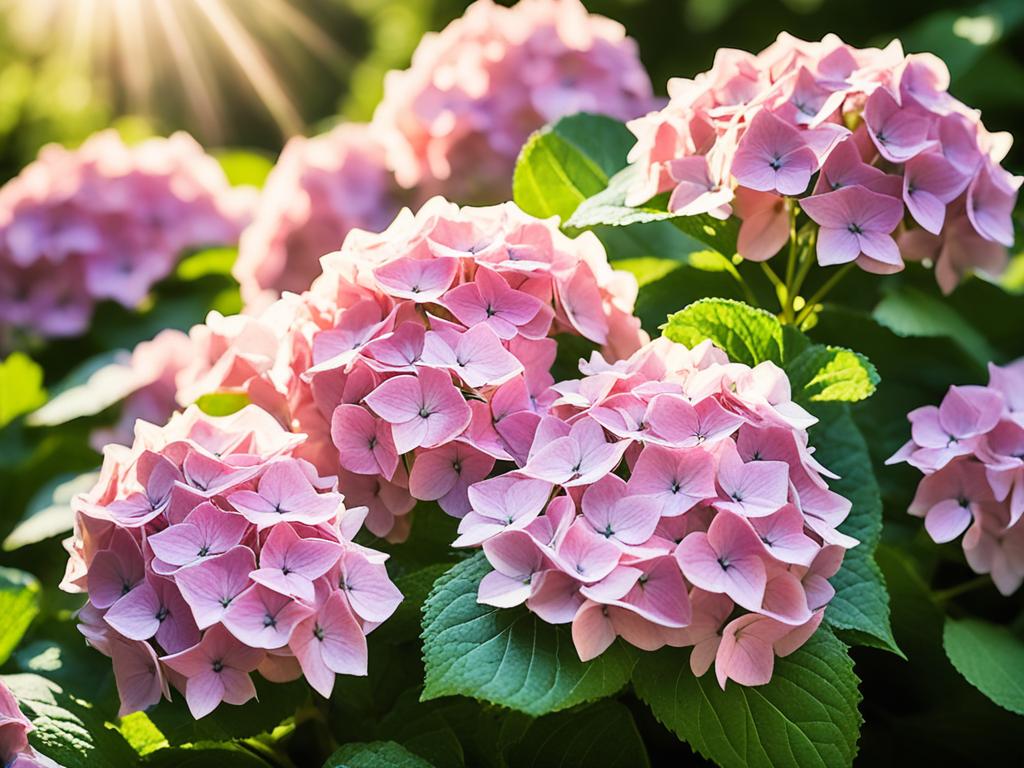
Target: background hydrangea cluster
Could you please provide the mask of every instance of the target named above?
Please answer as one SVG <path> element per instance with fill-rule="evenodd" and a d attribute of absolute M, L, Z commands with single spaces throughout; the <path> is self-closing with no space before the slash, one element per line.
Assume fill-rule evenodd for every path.
<path fill-rule="evenodd" d="M 235 244 L 252 211 L 253 189 L 231 188 L 219 164 L 189 136 L 181 132 L 167 139 L 150 139 L 129 147 L 112 131 L 104 131 L 73 150 L 54 145 L 43 148 L 37 160 L 0 189 L 0 325 L 48 337 L 77 336 L 87 329 L 97 301 L 112 300 L 132 309 L 143 301 L 153 284 L 169 274 L 185 250 L 220 244 Z"/>
<path fill-rule="evenodd" d="M 336 674 L 364 675 L 367 671 L 366 634 L 389 617 L 402 599 L 382 564 L 387 556 L 351 542 L 368 510 L 346 506 L 333 478 L 322 478 L 312 465 L 292 455 L 305 437 L 287 432 L 268 414 L 251 405 L 229 417 L 210 417 L 193 407 L 172 418 L 164 427 L 138 421 L 134 446 L 109 445 L 97 486 L 74 500 L 75 534 L 65 542 L 70 558 L 62 587 L 89 599 L 78 614 L 79 628 L 92 646 L 112 659 L 123 716 L 152 706 L 174 688 L 184 695 L 194 718 L 203 718 L 222 702 L 242 704 L 257 695 L 250 674 L 257 671 L 269 681 L 282 682 L 303 676 L 321 695 L 330 696 Z"/>
<path fill-rule="evenodd" d="M 943 61 L 930 54 L 905 55 L 898 40 L 883 49 L 858 49 L 829 34 L 821 42 L 807 42 L 783 33 L 775 43 L 757 54 L 727 49 L 718 51 L 713 68 L 690 79 L 669 80 L 669 105 L 628 125 L 638 139 L 629 156 L 639 171 L 625 201 L 639 206 L 661 192 L 671 192 L 668 209 L 682 215 L 705 214 L 722 219 L 735 215 L 742 220 L 737 251 L 748 260 L 765 261 L 776 255 L 789 242 L 792 213 L 799 208 L 818 226 L 817 255 L 821 266 L 853 263 L 870 272 L 888 274 L 902 270 L 905 258 L 934 261 L 937 281 L 947 294 L 971 268 L 997 275 L 1006 265 L 1013 238 L 1011 215 L 1022 180 L 999 166 L 1013 139 L 1006 133 L 989 133 L 978 113 L 949 94 L 950 74 Z"/>
<path fill-rule="evenodd" d="M 640 61 L 637 46 L 618 22 L 588 12 L 579 0 L 522 0 L 509 9 L 487 0 L 478 0 L 440 33 L 427 33 L 416 48 L 410 69 L 387 73 L 382 100 L 374 113 L 372 126 L 384 143 L 388 162 L 401 186 L 418 188 L 421 193 L 438 192 L 457 200 L 491 204 L 509 198 L 513 164 L 529 133 L 558 118 L 578 112 L 594 112 L 625 120 L 641 115 L 655 105 L 650 79 Z"/>

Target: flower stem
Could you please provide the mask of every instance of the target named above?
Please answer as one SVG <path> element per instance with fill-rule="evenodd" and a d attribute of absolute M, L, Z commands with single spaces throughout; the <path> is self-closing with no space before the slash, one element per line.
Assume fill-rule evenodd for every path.
<path fill-rule="evenodd" d="M 967 581 L 948 589 L 934 592 L 934 598 L 937 603 L 944 603 L 963 594 L 985 587 L 991 584 L 990 576 L 986 574 Z"/>
<path fill-rule="evenodd" d="M 827 281 L 813 294 L 795 320 L 795 324 L 799 327 L 814 312 L 814 307 L 822 301 L 827 295 L 851 270 L 856 265 L 852 262 L 834 271 Z"/>

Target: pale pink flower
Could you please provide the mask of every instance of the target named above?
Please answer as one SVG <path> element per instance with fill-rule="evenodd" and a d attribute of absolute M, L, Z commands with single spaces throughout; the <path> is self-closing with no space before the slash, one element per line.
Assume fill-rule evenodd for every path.
<path fill-rule="evenodd" d="M 257 491 L 240 490 L 230 495 L 227 501 L 248 520 L 262 529 L 283 522 L 294 522 L 314 525 L 325 521 L 337 513 L 341 500 L 335 495 L 318 493 L 298 460 L 282 460 L 270 464 L 260 477 Z"/>
<path fill-rule="evenodd" d="M 348 599 L 349 608 L 362 620 L 376 625 L 386 620 L 395 610 L 402 599 L 402 595 L 389 578 L 384 563 L 384 558 L 372 551 L 350 546 L 345 549 L 339 562 L 338 588 Z"/>
<path fill-rule="evenodd" d="M 494 467 L 495 461 L 493 457 L 462 442 L 452 442 L 437 448 L 420 451 L 416 456 L 409 478 L 410 491 L 415 498 L 429 501 L 436 500 L 447 513 L 455 517 L 463 518 L 472 509 L 467 495 L 469 487 L 486 478 Z"/>
<path fill-rule="evenodd" d="M 435 447 L 455 438 L 471 421 L 470 409 L 446 372 L 429 368 L 421 368 L 416 376 L 400 375 L 385 381 L 366 397 L 367 404 L 379 416 L 391 424 L 393 438 L 397 452 L 403 454 L 417 447 Z"/>
<path fill-rule="evenodd" d="M 903 216 L 903 207 L 900 201 L 859 186 L 851 186 L 801 200 L 801 206 L 811 219 L 820 225 L 817 243 L 818 262 L 823 266 L 848 263 L 860 259 L 861 266 L 875 270 L 901 270 L 903 265 L 896 243 L 891 236 Z"/>
<path fill-rule="evenodd" d="M 487 539 L 507 529 L 523 529 L 542 512 L 551 494 L 552 484 L 544 481 L 511 475 L 504 475 L 470 485 L 468 492 L 470 511 L 461 519 L 458 529 L 460 536 L 454 541 L 453 546 L 467 546 L 478 545 Z"/>
<path fill-rule="evenodd" d="M 292 635 L 289 646 L 297 659 L 307 680 L 316 691 L 325 697 L 329 697 L 333 688 L 336 674 L 366 675 L 368 662 L 365 636 L 343 593 L 334 590 L 313 614 L 297 626 Z"/>
<path fill-rule="evenodd" d="M 651 538 L 662 514 L 664 514 L 662 501 L 652 495 L 627 497 L 627 484 L 619 477 L 609 474 L 589 486 L 582 495 L 581 508 L 584 517 L 594 530 L 606 538 L 627 546 L 643 544 Z"/>
<path fill-rule="evenodd" d="M 761 110 L 751 120 L 732 160 L 732 173 L 740 185 L 753 190 L 765 192 L 773 191 L 783 195 L 798 195 L 805 191 L 812 175 L 817 169 L 817 157 L 801 137 L 800 131 L 767 110 Z"/>
<path fill-rule="evenodd" d="M 786 504 L 789 491 L 789 466 L 784 462 L 764 460 L 744 462 L 734 444 L 727 441 L 719 454 L 717 481 L 721 494 L 720 498 L 712 502 L 716 508 L 729 511 L 748 518 L 764 517 L 773 514 Z"/>
<path fill-rule="evenodd" d="M 767 580 L 762 547 L 752 528 L 740 517 L 730 512 L 723 511 L 716 515 L 707 533 L 695 532 L 688 534 L 676 548 L 675 556 L 683 573 L 692 584 L 707 591 L 726 594 L 735 602 L 750 611 L 758 611 L 761 607 Z"/>
<path fill-rule="evenodd" d="M 591 484 L 613 470 L 619 463 L 628 445 L 628 441 L 608 442 L 600 425 L 591 419 L 583 419 L 574 423 L 566 436 L 556 438 L 533 453 L 522 470 L 523 474 L 550 483 L 570 487 Z"/>
<path fill-rule="evenodd" d="M 657 445 L 648 445 L 641 452 L 634 465 L 628 484 L 629 493 L 654 498 L 661 504 L 661 516 L 671 517 L 683 514 L 698 504 L 715 496 L 715 464 L 713 456 L 701 447 L 681 448 L 668 448 Z"/>
<path fill-rule="evenodd" d="M 392 438 L 390 425 L 382 419 L 376 418 L 366 409 L 361 406 L 352 404 L 342 404 L 335 409 L 331 421 L 331 435 L 333 443 L 337 447 L 341 466 L 356 474 L 380 475 L 388 479 L 393 477 L 399 461 L 398 453 Z"/>
<path fill-rule="evenodd" d="M 255 697 L 256 693 L 250 674 L 263 659 L 264 651 L 249 647 L 238 641 L 222 627 L 215 626 L 205 633 L 199 644 L 180 653 L 162 658 L 162 663 L 186 678 L 185 697 L 193 717 L 200 719 L 214 710 L 222 701 L 231 704 L 240 705 Z"/>
<path fill-rule="evenodd" d="M 260 553 L 259 567 L 248 574 L 252 580 L 282 595 L 297 598 L 311 604 L 314 599 L 314 581 L 335 566 L 342 554 L 342 547 L 336 542 L 315 538 L 302 538 L 289 525 L 276 525 L 270 529 Z"/>

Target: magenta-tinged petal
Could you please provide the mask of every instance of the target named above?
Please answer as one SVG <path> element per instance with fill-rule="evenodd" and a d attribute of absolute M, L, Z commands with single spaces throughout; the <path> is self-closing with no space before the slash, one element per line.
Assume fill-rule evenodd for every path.
<path fill-rule="evenodd" d="M 588 661 L 600 655 L 615 641 L 616 635 L 614 628 L 607 614 L 607 607 L 587 600 L 579 609 L 572 623 L 571 635 L 579 657 L 582 661 Z"/>
<path fill-rule="evenodd" d="M 124 716 L 133 712 L 142 711 L 156 704 L 167 691 L 166 682 L 161 672 L 157 658 L 151 646 L 146 642 L 117 640 L 111 644 L 111 655 L 116 684 L 120 700 L 119 716 Z"/>
<path fill-rule="evenodd" d="M 371 562 L 361 550 L 347 549 L 341 559 L 339 587 L 347 597 L 352 611 L 365 621 L 378 623 L 386 620 L 394 611 L 402 600 L 402 594 L 391 581 L 383 563 Z"/>
<path fill-rule="evenodd" d="M 774 656 L 773 643 L 784 633 L 776 621 L 754 614 L 746 614 L 735 619 L 725 627 L 715 660 L 716 675 L 720 686 L 724 689 L 729 678 L 744 686 L 764 685 L 770 681 L 774 666 Z"/>
<path fill-rule="evenodd" d="M 255 556 L 248 547 L 237 546 L 220 556 L 176 573 L 175 581 L 192 610 L 197 624 L 202 630 L 221 621 L 227 608 L 250 584 L 249 573 L 255 569 Z"/>

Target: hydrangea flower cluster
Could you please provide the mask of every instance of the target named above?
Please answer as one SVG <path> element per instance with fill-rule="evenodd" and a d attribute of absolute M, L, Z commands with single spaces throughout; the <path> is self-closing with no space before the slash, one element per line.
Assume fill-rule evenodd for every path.
<path fill-rule="evenodd" d="M 464 202 L 491 203 L 509 198 L 514 160 L 531 132 L 560 117 L 578 112 L 606 114 L 624 121 L 639 116 L 654 106 L 651 83 L 640 60 L 636 44 L 616 21 L 587 12 L 580 0 L 522 0 L 510 9 L 488 0 L 478 0 L 440 33 L 427 33 L 414 52 L 411 68 L 386 75 L 383 98 L 372 121 L 386 145 L 388 161 L 401 185 L 423 189 Z"/>
<path fill-rule="evenodd" d="M 42 149 L 38 159 L 0 190 L 0 326 L 22 328 L 45 337 L 74 336 L 86 330 L 96 302 L 110 299 L 130 308 L 138 306 L 154 283 L 169 274 L 184 250 L 207 245 L 236 243 L 252 206 L 252 189 L 231 187 L 219 165 L 188 134 L 180 133 L 127 147 L 113 130 L 96 134 L 74 151 L 53 144 Z"/>
<path fill-rule="evenodd" d="M 628 359 L 609 364 L 598 353 L 580 366 L 584 378 L 554 385 L 560 395 L 536 429 L 526 462 L 520 469 L 473 485 L 469 488 L 470 511 L 460 522 L 457 546 L 481 546 L 493 569 L 480 583 L 478 601 L 503 608 L 523 604 L 547 623 L 571 623 L 573 640 L 581 660 L 596 658 L 619 637 L 642 649 L 691 646 L 690 667 L 700 677 L 714 664 L 719 684 L 763 685 L 771 678 L 775 656 L 787 656 L 813 635 L 834 592 L 827 580 L 839 569 L 846 549 L 858 543 L 836 529 L 850 511 L 850 502 L 829 489 L 825 477 L 836 478 L 814 459 L 806 430 L 816 419 L 791 400 L 787 375 L 770 361 L 753 367 L 730 362 L 723 352 L 706 341 L 692 350 L 663 338 L 648 344 Z"/>
<path fill-rule="evenodd" d="M 339 248 L 349 230 L 356 228 L 379 231 L 389 224 L 399 209 L 397 190 L 393 176 L 385 166 L 383 150 L 368 125 L 344 124 L 314 138 L 294 137 L 288 141 L 264 186 L 252 222 L 242 233 L 238 256 L 233 272 L 241 286 L 244 302 L 250 308 L 268 303 L 285 291 L 302 292 L 320 272 L 319 257 Z"/>
<path fill-rule="evenodd" d="M 194 407 L 176 415 L 163 427 L 139 421 L 133 447 L 108 445 L 97 486 L 74 499 L 75 530 L 65 545 L 71 556 L 62 588 L 89 597 L 79 614 L 79 627 L 92 646 L 111 657 L 123 714 L 151 707 L 173 687 L 183 694 L 194 717 L 202 718 L 222 702 L 241 704 L 256 696 L 251 673 L 257 670 L 267 681 L 282 682 L 303 677 L 321 694 L 329 697 L 337 674 L 367 674 L 366 634 L 390 616 L 402 598 L 383 566 L 386 555 L 351 542 L 366 516 L 366 508 L 346 507 L 334 477 L 322 477 L 311 464 L 293 455 L 306 436 L 286 431 L 273 417 L 251 404 L 230 417 L 209 417 Z"/>
<path fill-rule="evenodd" d="M 950 542 L 963 534 L 962 546 L 969 566 L 978 574 L 989 574 L 1002 595 L 1014 594 L 1024 580 L 1024 448 L 1024 358 L 1004 367 L 990 364 L 988 386 L 952 386 L 939 406 L 924 406 L 908 413 L 912 437 L 887 463 L 907 462 L 924 473 L 908 512 L 923 519 L 926 531 L 936 543 Z"/>
<path fill-rule="evenodd" d="M 35 727 L 23 714 L 14 695 L 4 683 L 0 681 L 0 764 L 8 768 L 61 768 L 56 762 L 36 752 L 28 743 L 28 735 Z"/>
<path fill-rule="evenodd" d="M 1022 180 L 998 165 L 1013 141 L 1009 135 L 988 133 L 978 113 L 948 94 L 950 75 L 943 62 L 931 54 L 905 55 L 897 40 L 883 49 L 856 49 L 830 34 L 818 42 L 805 42 L 785 33 L 758 55 L 731 49 L 719 49 L 712 69 L 692 79 L 671 79 L 667 107 L 628 124 L 638 139 L 629 158 L 640 170 L 625 202 L 639 206 L 657 194 L 670 191 L 669 210 L 685 215 L 706 214 L 723 219 L 735 213 L 742 221 L 737 251 L 748 260 L 764 261 L 775 255 L 790 238 L 790 210 L 797 204 L 818 227 L 817 258 L 822 266 L 854 262 L 868 272 L 887 274 L 902 270 L 905 258 L 934 260 L 938 284 L 948 294 L 969 269 L 997 273 L 1007 264 L 1007 248 L 1014 242 L 1011 215 Z"/>
<path fill-rule="evenodd" d="M 183 405 L 208 392 L 241 391 L 292 430 L 311 436 L 298 451 L 323 473 L 339 475 L 349 501 L 369 507 L 368 529 L 400 541 L 409 530 L 407 514 L 418 500 L 436 500 L 449 513 L 462 516 L 468 509 L 466 487 L 489 474 L 497 461 L 524 462 L 534 428 L 553 396 L 550 370 L 557 351 L 555 333 L 579 335 L 619 356 L 632 353 L 646 340 L 632 311 L 638 286 L 631 274 L 612 270 L 600 242 L 590 232 L 571 240 L 559 231 L 556 221 L 531 218 L 511 203 L 489 208 L 462 208 L 436 197 L 414 215 L 406 209 L 383 234 L 351 231 L 340 251 L 323 257 L 323 274 L 301 297 L 290 293 L 257 316 L 211 317 L 207 325 L 192 329 L 193 365 L 178 374 L 178 400 Z"/>

